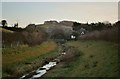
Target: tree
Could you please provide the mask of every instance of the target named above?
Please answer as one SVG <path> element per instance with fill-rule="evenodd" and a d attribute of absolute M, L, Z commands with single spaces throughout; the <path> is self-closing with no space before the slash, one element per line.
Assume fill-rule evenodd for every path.
<path fill-rule="evenodd" d="M 3 27 L 7 26 L 7 21 L 6 20 L 2 20 L 1 23 Z"/>
<path fill-rule="evenodd" d="M 74 22 L 72 27 L 74 31 L 76 31 L 80 29 L 81 23 Z"/>
<path fill-rule="evenodd" d="M 113 25 L 120 28 L 119 25 L 120 27 L 120 21 L 118 21 Z"/>
<path fill-rule="evenodd" d="M 63 29 L 59 28 L 54 28 L 51 33 L 51 38 L 54 39 L 67 39 L 65 37 L 65 33 Z"/>
<path fill-rule="evenodd" d="M 14 24 L 14 27 L 17 28 L 18 28 L 18 23 Z"/>

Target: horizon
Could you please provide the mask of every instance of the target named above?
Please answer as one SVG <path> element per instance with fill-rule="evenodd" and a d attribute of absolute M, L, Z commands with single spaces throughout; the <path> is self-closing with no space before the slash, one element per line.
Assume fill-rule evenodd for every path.
<path fill-rule="evenodd" d="M 83 24 L 89 23 L 88 24 L 94 23 L 98 23 L 100 22 L 90 22 L 92 23 L 88 22 L 83 22 L 73 21 L 71 22 L 75 22 Z M 25 28 L 30 24 L 41 25 L 45 23 L 40 23 L 36 24 L 34 23 L 30 23 L 24 27 L 20 27 L 18 24 L 18 28 Z M 109 23 L 113 25 L 114 24 L 117 22 L 119 21 L 117 21 L 113 23 L 112 23 L 108 21 L 104 21 L 102 22 L 99 23 L 104 23 L 104 24 Z M 59 21 L 55 20 L 45 20 L 48 21 L 57 21 L 59 23 L 63 21 L 72 21 L 70 20 L 63 20 Z M 7 27 L 13 27 L 15 26 L 7 25 Z M 0 24 L 0 27 L 2 27 L 2 24 Z M 44 20 L 44 22 L 45 22 L 45 21 Z"/>
<path fill-rule="evenodd" d="M 118 3 L 116 2 L 76 2 L 78 3 L 74 2 L 72 3 L 68 2 L 64 3 L 66 2 L 2 2 L 2 19 L 3 19 L 7 20 L 9 27 L 17 22 L 18 22 L 20 28 L 20 25 L 23 28 L 27 26 L 29 24 L 43 24 L 44 22 L 45 21 L 56 20 L 57 22 L 65 20 L 66 21 L 74 21 L 82 23 L 94 23 L 108 21 L 111 23 L 114 23 L 118 21 Z"/>

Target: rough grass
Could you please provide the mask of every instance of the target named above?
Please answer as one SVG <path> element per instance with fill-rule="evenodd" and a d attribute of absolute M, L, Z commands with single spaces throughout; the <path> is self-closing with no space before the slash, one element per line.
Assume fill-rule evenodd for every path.
<path fill-rule="evenodd" d="M 0 32 L 2 32 L 13 33 L 13 31 L 2 28 L 0 28 Z"/>
<path fill-rule="evenodd" d="M 56 54 L 55 50 L 57 49 L 57 45 L 53 42 L 52 41 L 48 41 L 43 43 L 42 44 L 37 46 L 31 47 L 24 46 L 16 48 L 7 48 L 3 49 L 2 54 L 3 52 L 2 59 L 3 71 L 3 75 L 6 74 L 14 74 L 15 72 L 14 72 L 16 68 L 16 70 L 17 72 L 15 73 L 22 73 L 24 69 L 25 70 L 32 70 L 33 66 L 35 65 L 39 65 L 39 62 L 37 61 L 41 61 L 43 57 L 50 56 Z M 30 63 L 35 63 L 31 65 L 32 64 L 29 64 Z M 27 63 L 28 63 L 28 64 L 29 65 L 24 64 Z M 29 68 L 31 69 L 28 69 Z"/>
<path fill-rule="evenodd" d="M 41 46 L 29 47 L 25 47 L 13 48 L 9 48 L 3 49 L 3 58 L 2 56 L 3 60 L 3 65 L 8 65 L 12 63 L 16 63 L 16 62 L 24 60 L 29 58 L 34 57 L 47 53 L 55 48 L 57 46 L 52 42 L 46 42 L 40 45 Z"/>
<path fill-rule="evenodd" d="M 67 63 L 65 63 L 70 65 L 67 67 L 54 68 L 54 69 L 48 72 L 45 76 L 46 77 L 118 77 L 119 68 L 118 67 L 118 44 L 112 43 L 113 42 L 97 41 L 75 41 L 71 42 L 68 42 L 67 45 L 76 47 L 79 50 L 84 54 L 78 58 L 78 59 L 73 62 Z"/>

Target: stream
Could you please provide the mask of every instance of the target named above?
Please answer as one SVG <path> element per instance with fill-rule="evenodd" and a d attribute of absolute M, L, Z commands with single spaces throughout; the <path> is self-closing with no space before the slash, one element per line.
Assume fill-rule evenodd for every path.
<path fill-rule="evenodd" d="M 47 71 L 48 71 L 53 68 L 53 67 L 57 65 L 58 61 L 59 63 L 60 61 L 59 57 L 56 58 L 48 63 L 48 64 L 43 65 L 43 66 L 38 68 L 37 70 L 33 70 L 33 71 L 20 77 L 19 79 L 34 79 L 42 77 L 43 75 L 47 73 Z M 60 56 L 62 56 L 66 54 L 65 51 L 63 54 L 62 52 Z"/>
<path fill-rule="evenodd" d="M 45 74 L 51 69 L 55 66 L 58 65 L 56 64 L 60 62 L 60 58 L 58 58 L 62 56 L 67 54 L 66 53 L 64 50 L 63 52 L 59 54 L 59 56 L 49 62 L 41 67 L 40 67 L 36 70 L 31 71 L 31 72 L 24 75 L 19 78 L 20 79 L 37 79 L 41 77 Z M 65 51 L 65 46 L 64 49 Z"/>
<path fill-rule="evenodd" d="M 58 62 L 49 62 L 49 63 L 43 66 L 38 68 L 38 69 L 31 72 L 27 74 L 26 74 L 19 78 L 20 79 L 34 79 L 39 78 L 45 74 L 46 74 L 48 70 L 49 70 L 58 64 L 56 63 Z"/>

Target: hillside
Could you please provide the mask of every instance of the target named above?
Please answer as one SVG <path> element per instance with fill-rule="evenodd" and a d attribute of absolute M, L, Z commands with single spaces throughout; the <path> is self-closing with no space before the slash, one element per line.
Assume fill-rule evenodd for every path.
<path fill-rule="evenodd" d="M 68 29 L 72 30 L 72 28 L 73 22 L 71 21 L 62 21 L 58 23 L 57 21 L 45 21 L 44 24 L 39 24 L 37 25 L 33 24 L 29 24 L 28 27 L 27 25 L 25 29 L 30 30 L 34 30 L 35 29 L 40 30 L 38 29 L 44 28 L 46 31 L 47 29 L 51 30 L 56 28 L 60 28 L 65 30 Z"/>

